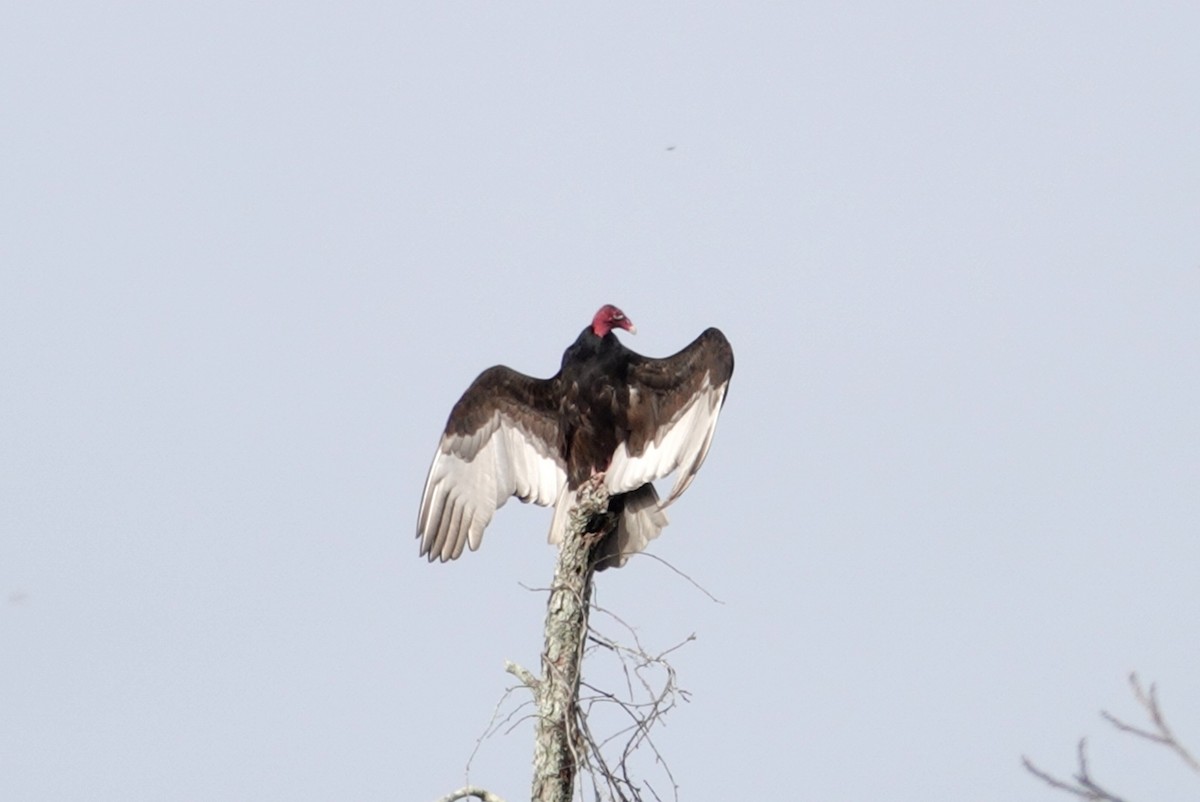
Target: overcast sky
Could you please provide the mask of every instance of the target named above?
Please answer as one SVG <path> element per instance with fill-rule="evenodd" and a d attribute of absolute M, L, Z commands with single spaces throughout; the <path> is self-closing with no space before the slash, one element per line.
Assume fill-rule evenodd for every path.
<path fill-rule="evenodd" d="M 1069 774 L 1078 737 L 1090 734 L 1096 774 L 1140 802 L 1194 800 L 1197 781 L 1167 755 L 1105 731 L 1101 707 L 1135 720 L 1127 672 L 1157 681 L 1176 730 L 1200 750 L 1200 12 L 1195 4 L 673 4 L 321 3 L 10 3 L 0 15 L 0 798 L 7 800 L 431 800 L 465 783 L 465 764 L 507 686 L 506 658 L 538 668 L 545 585 L 553 567 L 548 511 L 512 503 L 497 514 L 479 550 L 448 566 L 418 560 L 414 524 L 424 477 L 449 408 L 480 370 L 498 362 L 545 377 L 600 304 L 618 303 L 638 325 L 635 350 L 666 356 L 714 324 L 732 340 L 738 363 L 710 457 L 652 551 L 722 600 L 716 604 L 658 560 L 642 558 L 599 577 L 598 597 L 655 651 L 696 635 L 672 660 L 689 696 L 656 741 L 685 800 L 1059 800 L 1020 769 L 1020 754 Z M 482 744 L 469 778 L 514 801 L 528 797 L 532 728 L 528 720 Z"/>

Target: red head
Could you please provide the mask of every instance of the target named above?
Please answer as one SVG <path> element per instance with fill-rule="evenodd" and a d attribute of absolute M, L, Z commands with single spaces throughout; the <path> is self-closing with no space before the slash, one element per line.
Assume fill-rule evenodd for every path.
<path fill-rule="evenodd" d="M 591 327 L 596 336 L 603 337 L 615 328 L 625 329 L 632 334 L 636 334 L 636 327 L 625 315 L 620 309 L 610 304 L 606 304 L 598 310 L 593 319 Z"/>

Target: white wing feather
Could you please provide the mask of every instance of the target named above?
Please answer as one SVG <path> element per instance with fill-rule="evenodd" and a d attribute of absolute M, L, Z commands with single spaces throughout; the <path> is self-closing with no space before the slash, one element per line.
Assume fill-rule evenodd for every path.
<path fill-rule="evenodd" d="M 616 450 L 605 477 L 605 483 L 610 493 L 628 492 L 670 474 L 678 469 L 680 473 L 669 497 L 661 504 L 660 509 L 672 504 L 689 486 L 703 462 L 709 450 L 727 387 L 727 382 L 714 387 L 707 374 L 700 387 L 688 402 L 667 422 L 659 427 L 652 441 L 647 443 L 639 455 L 631 455 L 626 442 L 621 443 Z"/>
<path fill-rule="evenodd" d="M 498 508 L 514 495 L 522 501 L 547 506 L 555 501 L 566 482 L 566 471 L 544 443 L 523 431 L 514 421 L 497 411 L 483 427 L 469 435 L 444 434 L 428 475 L 418 521 L 418 534 L 421 538 L 421 553 L 443 561 L 457 558 L 468 544 L 473 551 L 479 547 L 483 532 Z"/>

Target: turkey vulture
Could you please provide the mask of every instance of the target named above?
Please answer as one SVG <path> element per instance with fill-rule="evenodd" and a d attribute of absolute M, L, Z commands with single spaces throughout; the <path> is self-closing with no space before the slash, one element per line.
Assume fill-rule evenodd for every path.
<path fill-rule="evenodd" d="M 595 475 L 603 473 L 612 512 L 619 514 L 617 527 L 598 551 L 597 568 L 623 564 L 631 553 L 642 550 L 668 522 L 663 510 L 686 490 L 707 455 L 735 362 L 730 344 L 717 328 L 709 328 L 678 354 L 660 359 L 642 356 L 624 347 L 613 330 L 637 331 L 631 321 L 616 306 L 604 305 L 563 355 L 559 373 L 549 379 L 536 379 L 501 365 L 487 369 L 471 384 L 451 412 L 427 478 L 417 525 L 421 556 L 444 561 L 458 558 L 468 544 L 475 551 L 493 514 L 511 496 L 555 509 L 549 542 L 560 543 L 579 487 Z M 661 504 L 652 482 L 679 470 L 669 498 Z"/>

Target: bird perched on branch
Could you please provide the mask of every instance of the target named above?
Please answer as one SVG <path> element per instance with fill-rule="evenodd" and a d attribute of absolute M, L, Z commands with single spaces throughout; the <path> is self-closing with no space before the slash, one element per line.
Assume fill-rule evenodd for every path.
<path fill-rule="evenodd" d="M 457 558 L 468 544 L 475 551 L 495 511 L 511 497 L 556 508 L 549 535 L 551 544 L 561 541 L 579 487 L 600 474 L 610 495 L 609 511 L 617 515 L 617 525 L 598 549 L 597 568 L 623 564 L 630 554 L 643 550 L 668 522 L 664 510 L 688 488 L 708 453 L 734 365 L 731 344 L 717 328 L 709 328 L 678 354 L 660 359 L 643 356 L 626 348 L 616 337 L 615 330 L 637 332 L 631 320 L 617 307 L 605 304 L 563 355 L 559 372 L 550 379 L 535 379 L 504 366 L 488 368 L 473 382 L 452 409 L 427 478 L 417 526 L 421 555 L 445 561 Z M 667 500 L 661 503 L 652 482 L 678 470 L 677 480 Z"/>

